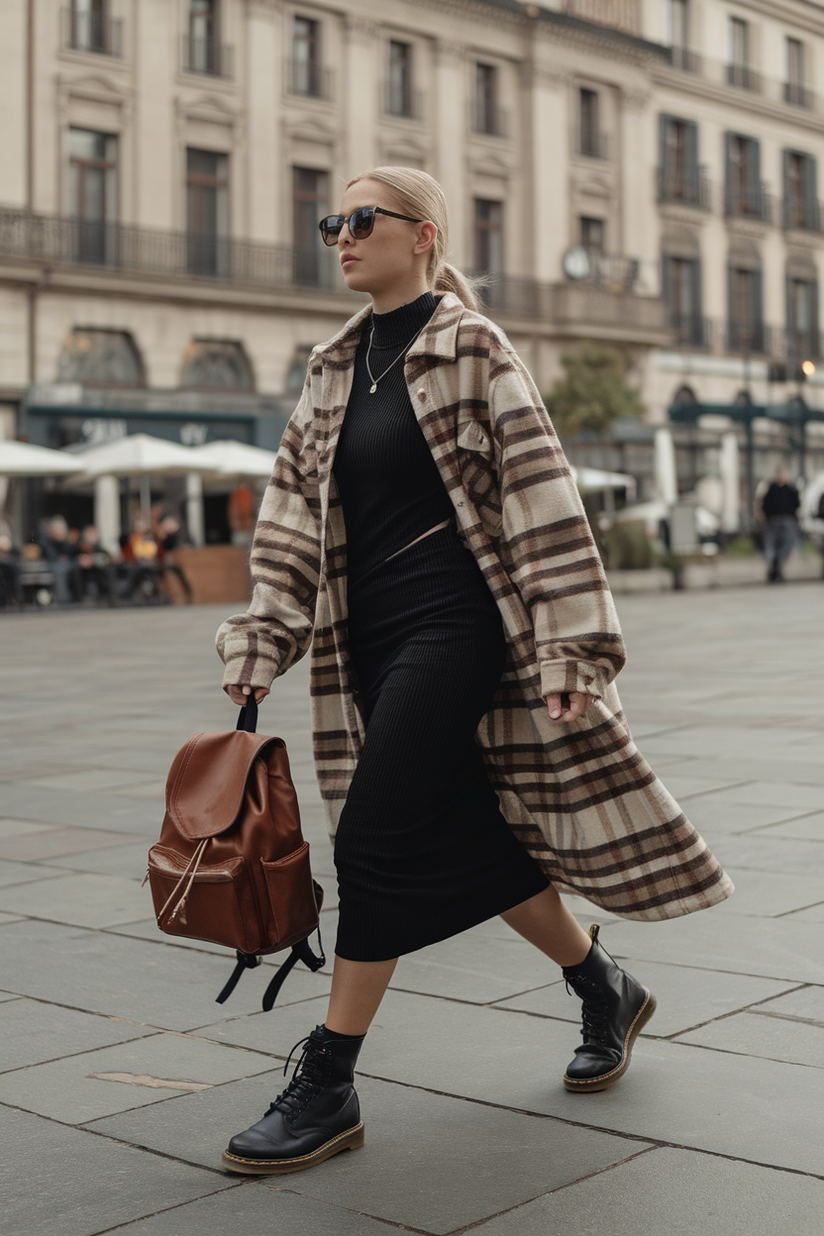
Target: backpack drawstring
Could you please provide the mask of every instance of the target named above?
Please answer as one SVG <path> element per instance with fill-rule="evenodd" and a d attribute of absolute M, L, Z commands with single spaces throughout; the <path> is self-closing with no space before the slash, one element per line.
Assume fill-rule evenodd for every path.
<path fill-rule="evenodd" d="M 188 876 L 188 882 L 183 893 L 169 917 L 169 923 L 180 914 L 180 922 L 185 925 L 185 904 L 192 886 L 207 845 L 210 838 L 205 838 L 199 844 L 163 907 L 157 916 L 158 922 L 162 921 L 169 906 L 174 900 L 179 890 Z"/>

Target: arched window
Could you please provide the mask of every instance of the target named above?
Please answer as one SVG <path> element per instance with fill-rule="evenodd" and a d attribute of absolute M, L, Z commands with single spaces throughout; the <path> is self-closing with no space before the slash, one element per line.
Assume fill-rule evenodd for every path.
<path fill-rule="evenodd" d="M 675 404 L 684 404 L 693 405 L 698 402 L 696 395 L 693 389 L 687 385 L 683 385 L 676 391 L 672 402 Z"/>
<path fill-rule="evenodd" d="M 210 339 L 193 339 L 189 345 L 184 358 L 180 386 L 207 389 L 254 390 L 254 378 L 251 366 L 241 342 Z"/>
<path fill-rule="evenodd" d="M 144 386 L 145 380 L 142 358 L 129 332 L 95 328 L 83 328 L 77 327 L 72 329 L 67 338 L 58 365 L 58 380 L 93 385 Z"/>

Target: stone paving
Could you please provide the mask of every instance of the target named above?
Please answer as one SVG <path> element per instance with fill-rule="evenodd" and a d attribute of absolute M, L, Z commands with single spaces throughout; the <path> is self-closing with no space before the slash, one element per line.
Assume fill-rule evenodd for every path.
<path fill-rule="evenodd" d="M 171 941 L 157 932 L 143 878 L 147 846 L 157 836 L 167 764 L 191 731 L 231 727 L 236 714 L 221 692 L 212 636 L 225 608 L 0 615 L 0 994 L 3 1216 L 14 1236 L 79 1236 L 122 1231 L 134 1236 L 289 1233 L 293 1236 L 391 1236 L 391 1232 L 629 1236 L 818 1235 L 824 1225 L 824 722 L 823 591 L 811 585 L 619 598 L 631 659 L 622 679 L 622 698 L 640 746 L 737 881 L 737 895 L 715 910 L 662 924 L 623 923 L 573 898 L 582 922 L 603 922 L 605 944 L 657 993 L 659 1007 L 622 1082 L 603 1095 L 568 1095 L 559 1080 L 578 1040 L 577 1011 L 553 967 L 497 920 L 403 960 L 362 1053 L 360 1081 L 368 1143 L 309 1172 L 259 1182 L 225 1175 L 219 1157 L 229 1135 L 255 1120 L 282 1086 L 282 1064 L 292 1045 L 324 1017 L 329 975 L 294 972 L 272 1014 L 258 1011 L 268 970 L 247 974 L 225 1007 L 213 1002 L 231 967 L 225 949 Z M 327 946 L 334 944 L 334 872 L 311 767 L 306 668 L 288 673 L 262 711 L 261 730 L 287 737 L 315 867 L 330 892 L 323 918 Z"/>

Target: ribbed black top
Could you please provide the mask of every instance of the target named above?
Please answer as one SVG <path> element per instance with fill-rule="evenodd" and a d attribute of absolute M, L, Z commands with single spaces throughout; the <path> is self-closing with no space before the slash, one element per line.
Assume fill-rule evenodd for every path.
<path fill-rule="evenodd" d="M 355 356 L 353 384 L 335 457 L 334 474 L 341 497 L 347 534 L 348 573 L 353 581 L 453 514 L 453 506 L 415 416 L 405 380 L 403 356 L 433 313 L 438 302 L 430 291 L 414 301 L 386 314 L 373 314 L 365 328 Z M 370 337 L 372 341 L 369 363 L 378 386 L 374 395 L 369 393 L 372 382 L 365 366 Z"/>

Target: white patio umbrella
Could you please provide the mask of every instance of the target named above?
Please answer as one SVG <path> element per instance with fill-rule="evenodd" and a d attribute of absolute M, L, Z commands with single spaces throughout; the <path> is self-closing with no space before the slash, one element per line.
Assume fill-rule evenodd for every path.
<path fill-rule="evenodd" d="M 213 441 L 194 448 L 193 453 L 204 461 L 212 465 L 216 474 L 223 478 L 227 477 L 268 479 L 271 475 L 276 458 L 276 452 L 263 449 L 233 440 Z"/>
<path fill-rule="evenodd" d="M 31 477 L 50 476 L 73 473 L 77 471 L 76 457 L 67 453 L 13 440 L 0 440 L 0 477 Z"/>
<path fill-rule="evenodd" d="M 74 471 L 82 478 L 95 479 L 95 520 L 103 545 L 114 550 L 119 538 L 119 503 L 117 497 L 117 476 L 137 476 L 141 478 L 141 514 L 149 522 L 151 501 L 149 479 L 151 475 L 187 475 L 187 518 L 190 534 L 195 544 L 203 543 L 203 510 L 201 473 L 214 471 L 214 465 L 198 457 L 194 449 L 145 434 L 133 434 L 74 455 Z"/>
<path fill-rule="evenodd" d="M 572 474 L 580 493 L 588 493 L 626 489 L 629 497 L 634 497 L 636 490 L 636 481 L 631 475 L 619 473 L 588 467 L 571 467 Z"/>

